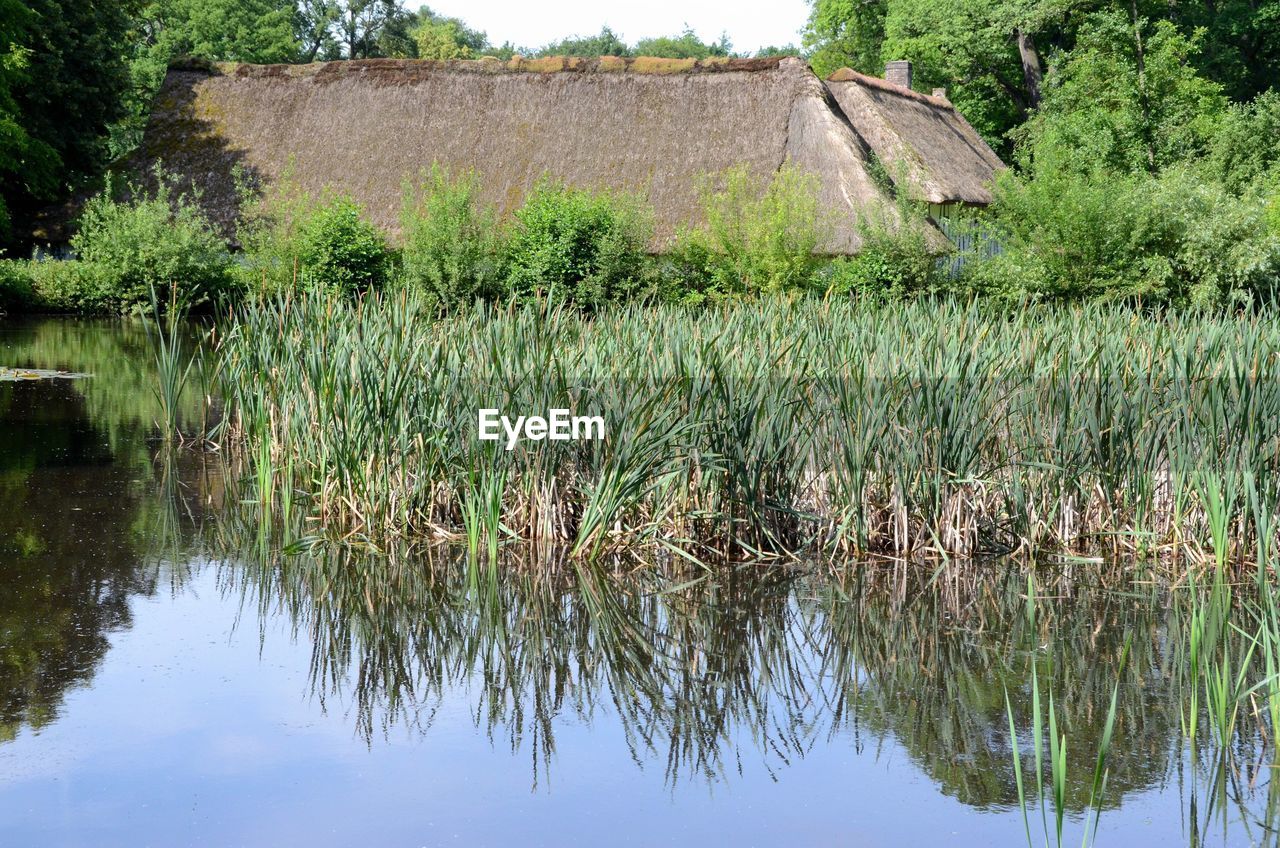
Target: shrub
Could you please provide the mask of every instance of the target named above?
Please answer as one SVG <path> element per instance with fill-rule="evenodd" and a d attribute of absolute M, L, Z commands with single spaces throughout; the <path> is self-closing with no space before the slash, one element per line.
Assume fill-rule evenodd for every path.
<path fill-rule="evenodd" d="M 94 267 L 91 281 L 78 277 L 85 269 L 77 267 L 66 280 L 59 279 L 56 284 L 61 291 L 65 284 L 75 291 L 72 299 L 83 300 L 89 309 L 126 312 L 150 309 L 152 290 L 176 286 L 190 305 L 225 295 L 231 285 L 230 258 L 225 244 L 199 209 L 192 197 L 174 190 L 170 180 L 157 169 L 155 191 L 149 194 L 136 184 L 128 188 L 130 199 L 117 201 L 108 190 L 87 201 L 71 244 L 78 257 Z M 40 267 L 40 273 L 59 274 L 66 270 L 52 271 Z"/>
<path fill-rule="evenodd" d="M 1138 176 L 1099 172 L 1083 176 L 1066 171 L 1042 169 L 1034 178 L 1020 178 L 1006 173 L 997 185 L 994 209 L 1003 245 L 1026 274 L 1022 295 L 1043 299 L 1095 297 L 1111 291 L 1139 292 L 1145 271 L 1140 260 L 1149 251 L 1153 240 L 1157 240 L 1142 194 L 1146 180 Z"/>
<path fill-rule="evenodd" d="M 234 272 L 247 289 L 270 293 L 307 287 L 346 292 L 382 287 L 393 269 L 392 256 L 380 231 L 363 218 L 363 208 L 346 196 L 327 192 L 317 199 L 292 178 L 292 164 L 267 194 L 255 194 L 242 186 L 242 215 L 236 235 L 243 251 Z"/>
<path fill-rule="evenodd" d="M 26 263 L 35 296 L 33 308 L 45 311 L 93 314 L 119 312 L 121 307 L 118 297 L 118 271 L 99 264 L 76 260 L 33 260 Z M 150 290 L 146 302 L 136 305 L 141 308 L 150 308 Z"/>
<path fill-rule="evenodd" d="M 1148 264 L 1148 272 L 1159 289 L 1168 293 L 1169 300 L 1197 305 L 1237 305 L 1272 300 L 1280 282 L 1280 235 L 1267 222 L 1267 199 L 1251 190 L 1237 197 L 1217 183 L 1204 181 L 1191 169 L 1176 169 L 1166 172 L 1153 186 L 1152 201 L 1156 216 L 1164 220 L 1169 230 L 1167 254 Z"/>
<path fill-rule="evenodd" d="M 1232 192 L 1240 192 L 1252 186 L 1257 186 L 1280 166 L 1280 92 L 1272 90 L 1259 95 L 1253 102 L 1233 105 L 1226 111 L 1212 139 L 1205 164 L 1207 174 Z"/>
<path fill-rule="evenodd" d="M 479 183 L 473 172 L 454 180 L 444 169 L 434 166 L 417 185 L 406 185 L 401 217 L 404 240 L 401 263 L 402 278 L 407 286 L 426 295 L 433 302 L 444 308 L 470 303 L 478 298 L 489 299 L 497 297 L 502 291 L 502 244 L 493 210 L 479 207 Z"/>
<path fill-rule="evenodd" d="M 972 280 L 975 286 L 1016 298 L 1055 299 L 1090 297 L 1188 305 L 1240 304 L 1271 296 L 1280 276 L 1280 236 L 1268 226 L 1266 198 L 1254 191 L 1238 197 L 1189 167 L 1175 167 L 1157 176 L 1098 172 L 1086 175 L 1041 171 L 1032 180 L 1005 175 L 997 189 L 997 225 L 1007 254 L 985 267 L 974 267 Z"/>
<path fill-rule="evenodd" d="M 28 260 L 0 260 L 0 311 L 62 312 L 88 314 L 116 312 L 120 308 L 116 296 L 117 275 L 109 269 L 94 263 L 78 260 L 32 259 Z"/>
<path fill-rule="evenodd" d="M 940 268 L 936 248 L 931 248 L 929 234 L 930 225 L 923 207 L 901 198 L 897 204 L 897 213 L 894 217 L 866 216 L 860 222 L 861 248 L 855 256 L 837 259 L 831 266 L 826 277 L 827 291 L 839 294 L 848 293 L 877 299 L 890 300 L 939 291 L 945 282 L 945 275 Z"/>
<path fill-rule="evenodd" d="M 633 196 L 605 192 L 596 194 L 567 187 L 548 180 L 539 181 L 518 213 L 507 251 L 507 285 L 516 297 L 544 293 L 552 299 L 563 299 L 589 310 L 637 293 L 645 283 L 647 263 L 647 247 L 652 231 L 652 214 Z"/>
<path fill-rule="evenodd" d="M 34 304 L 35 294 L 30 276 L 25 263 L 11 260 L 0 260 L 0 313 L 11 311 L 21 311 L 29 308 Z"/>
<path fill-rule="evenodd" d="M 774 293 L 812 287 L 822 260 L 814 254 L 824 237 L 824 222 L 820 219 L 815 179 L 795 168 L 784 167 L 768 181 L 755 177 L 745 165 L 732 168 L 722 175 L 718 187 L 710 180 L 704 182 L 701 191 L 705 225 L 681 231 L 667 267 L 670 277 L 663 285 L 667 298 L 690 302 Z"/>
<path fill-rule="evenodd" d="M 374 225 L 364 220 L 362 206 L 345 196 L 334 196 L 316 207 L 298 227 L 297 255 L 304 281 L 307 285 L 334 293 L 349 293 L 380 288 L 387 278 L 391 265 L 391 257 L 384 237 Z"/>

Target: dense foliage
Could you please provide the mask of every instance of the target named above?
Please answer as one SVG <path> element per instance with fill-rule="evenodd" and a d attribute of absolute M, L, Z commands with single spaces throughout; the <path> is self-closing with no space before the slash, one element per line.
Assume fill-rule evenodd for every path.
<path fill-rule="evenodd" d="M 507 251 L 507 281 L 510 292 L 517 297 L 541 295 L 591 308 L 623 299 L 640 288 L 645 269 L 645 253 L 652 226 L 645 208 L 633 198 L 577 190 L 546 180 L 536 186 L 517 214 Z"/>
<path fill-rule="evenodd" d="M 191 308 L 226 297 L 233 288 L 230 254 L 222 237 L 210 226 L 193 199 L 174 190 L 160 174 L 157 189 L 149 194 L 137 186 L 129 186 L 120 200 L 107 191 L 88 201 L 72 245 L 79 259 L 72 261 L 0 261 L 0 290 L 8 290 L 9 306 L 90 313 L 126 313 L 150 310 L 156 295 L 171 292 Z"/>
<path fill-rule="evenodd" d="M 844 65 L 878 76 L 887 60 L 905 59 L 913 61 L 920 90 L 943 86 L 977 129 L 1007 154 L 1006 135 L 1040 106 L 1042 90 L 1068 64 L 1098 59 L 1097 70 L 1122 52 L 1141 57 L 1154 37 L 1158 53 L 1179 39 L 1199 43 L 1199 49 L 1185 55 L 1188 71 L 1219 86 L 1226 97 L 1244 103 L 1280 83 L 1280 41 L 1274 37 L 1280 18 L 1280 0 L 1199 0 L 1174 5 L 1156 0 L 1088 2 L 1053 0 L 815 0 L 803 38 L 816 71 L 824 75 Z"/>
<path fill-rule="evenodd" d="M 390 267 L 390 258 L 385 238 L 377 228 L 364 219 L 362 207 L 348 198 L 339 196 L 328 199 L 317 206 L 298 227 L 297 255 L 301 270 L 301 280 L 304 286 L 336 293 L 352 293 L 381 287 L 386 280 Z"/>
<path fill-rule="evenodd" d="M 503 246 L 495 213 L 479 201 L 479 177 L 470 173 L 454 179 L 442 168 L 437 167 L 422 176 L 418 183 L 406 187 L 401 222 L 403 239 L 402 280 L 408 288 L 424 295 L 428 302 L 447 308 L 468 304 L 477 299 L 493 299 L 501 296 L 505 286 Z"/>
<path fill-rule="evenodd" d="M 824 234 L 824 223 L 819 215 L 816 186 L 810 176 L 794 168 L 784 168 L 771 180 L 757 179 L 744 166 L 731 169 L 718 180 L 702 186 L 705 225 L 681 232 L 672 254 L 663 293 L 669 298 L 689 302 L 764 295 L 813 288 L 816 271 L 822 263 L 815 255 Z"/>
<path fill-rule="evenodd" d="M 11 218 L 25 219 L 36 210 L 78 188 L 99 172 L 107 159 L 106 133 L 108 125 L 124 112 L 123 97 L 128 81 L 125 51 L 131 29 L 134 6 L 131 2 L 87 3 L 76 0 L 3 0 L 0 4 L 0 245 L 9 239 Z"/>
<path fill-rule="evenodd" d="M 888 59 L 912 60 L 917 89 L 943 86 L 965 115 L 1016 166 L 1002 177 L 989 219 L 974 224 L 1003 247 L 999 257 L 968 263 L 959 288 L 1013 299 L 1126 298 L 1151 303 L 1240 305 L 1270 300 L 1280 280 L 1276 210 L 1280 195 L 1279 41 L 1272 36 L 1280 22 L 1280 4 L 1274 0 L 1179 4 L 997 0 L 874 0 L 815 0 L 805 39 L 819 74 L 845 64 L 878 75 Z M 871 264 L 861 256 L 851 266 Z"/>

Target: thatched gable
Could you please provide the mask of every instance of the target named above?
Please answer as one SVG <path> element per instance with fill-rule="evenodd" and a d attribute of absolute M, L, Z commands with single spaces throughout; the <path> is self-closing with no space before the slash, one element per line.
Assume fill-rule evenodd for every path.
<path fill-rule="evenodd" d="M 374 222 L 395 233 L 404 180 L 437 162 L 455 171 L 475 168 L 489 201 L 509 215 L 543 174 L 575 186 L 643 192 L 655 209 L 659 250 L 682 225 L 699 221 L 698 181 L 742 163 L 761 177 L 774 173 L 788 160 L 817 176 L 821 203 L 834 224 L 825 251 L 842 255 L 859 249 L 857 218 L 867 213 L 893 218 L 893 204 L 868 173 L 866 149 L 822 84 L 803 61 L 788 58 L 751 60 L 556 59 L 444 62 L 397 60 L 346 61 L 298 66 L 225 65 L 171 69 L 157 98 L 142 151 L 145 161 L 156 160 L 201 188 L 205 205 L 220 224 L 229 227 L 236 214 L 235 168 L 268 184 L 289 170 L 301 188 L 314 192 L 333 186 L 364 204 Z"/>
<path fill-rule="evenodd" d="M 827 80 L 827 85 L 854 128 L 880 159 L 893 178 L 905 177 L 926 202 L 940 204 L 957 203 L 986 206 L 992 202 L 991 186 L 997 173 L 1005 167 L 998 156 L 946 98 L 929 96 L 878 78 L 867 76 L 847 68 L 836 72 Z"/>

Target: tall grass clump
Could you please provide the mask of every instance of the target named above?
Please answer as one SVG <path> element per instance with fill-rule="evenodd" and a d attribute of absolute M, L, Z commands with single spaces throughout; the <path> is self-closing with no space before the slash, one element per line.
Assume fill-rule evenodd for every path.
<path fill-rule="evenodd" d="M 415 183 L 406 184 L 401 216 L 403 243 L 401 254 L 401 279 L 407 287 L 422 294 L 445 310 L 499 297 L 504 287 L 503 244 L 494 209 L 481 204 L 479 179 L 473 172 L 454 177 L 436 164 Z"/>
<path fill-rule="evenodd" d="M 190 305 L 183 300 L 176 285 L 168 290 L 168 303 L 161 303 L 162 293 L 151 290 L 152 318 L 145 324 L 150 343 L 155 371 L 153 391 L 157 404 L 156 427 L 164 444 L 170 446 L 188 441 L 183 431 L 184 414 L 191 406 L 186 402 L 194 368 L 199 374 L 204 365 L 203 351 L 212 331 L 200 333 L 188 322 Z M 207 425 L 200 434 L 201 441 L 207 436 Z M 201 409 L 208 411 L 202 397 Z"/>
<path fill-rule="evenodd" d="M 648 267 L 646 250 L 653 231 L 652 212 L 637 197 L 607 192 L 595 193 L 562 185 L 546 178 L 537 183 L 515 216 L 506 247 L 506 282 L 509 293 L 516 298 L 543 296 L 593 310 L 640 293 L 645 284 Z"/>
<path fill-rule="evenodd" d="M 825 235 L 828 223 L 820 215 L 815 177 L 789 165 L 768 178 L 755 176 L 746 165 L 739 165 L 712 179 L 707 177 L 700 188 L 704 224 L 681 231 L 666 270 L 670 279 L 664 282 L 667 298 L 693 303 L 809 289 L 815 286 L 815 274 L 825 262 L 816 253 Z"/>
<path fill-rule="evenodd" d="M 1236 569 L 1275 545 L 1280 494 L 1280 386 L 1268 370 L 1280 355 L 1280 325 L 1271 315 L 1153 315 L 1116 305 L 993 312 L 971 303 L 772 299 L 689 310 L 676 305 L 611 307 L 591 317 L 556 303 L 468 306 L 440 319 L 435 303 L 404 291 L 351 304 L 320 294 L 265 300 L 242 309 L 223 341 L 235 452 L 289 457 L 329 528 L 373 537 L 450 538 L 486 527 L 475 539 L 532 540 L 594 556 L 624 547 L 675 549 L 694 556 L 937 554 L 965 557 L 1052 549 L 1096 556 L 1184 557 Z M 606 419 L 605 440 L 524 442 L 512 449 L 476 438 L 477 411 L 484 407 L 527 416 L 561 408 Z"/>

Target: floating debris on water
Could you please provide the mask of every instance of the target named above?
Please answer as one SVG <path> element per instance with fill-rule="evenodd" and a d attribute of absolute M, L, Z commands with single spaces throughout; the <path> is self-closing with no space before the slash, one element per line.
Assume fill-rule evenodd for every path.
<path fill-rule="evenodd" d="M 38 369 L 11 368 L 0 366 L 0 382 L 54 379 L 79 379 L 91 376 L 87 374 L 67 371 Z"/>

